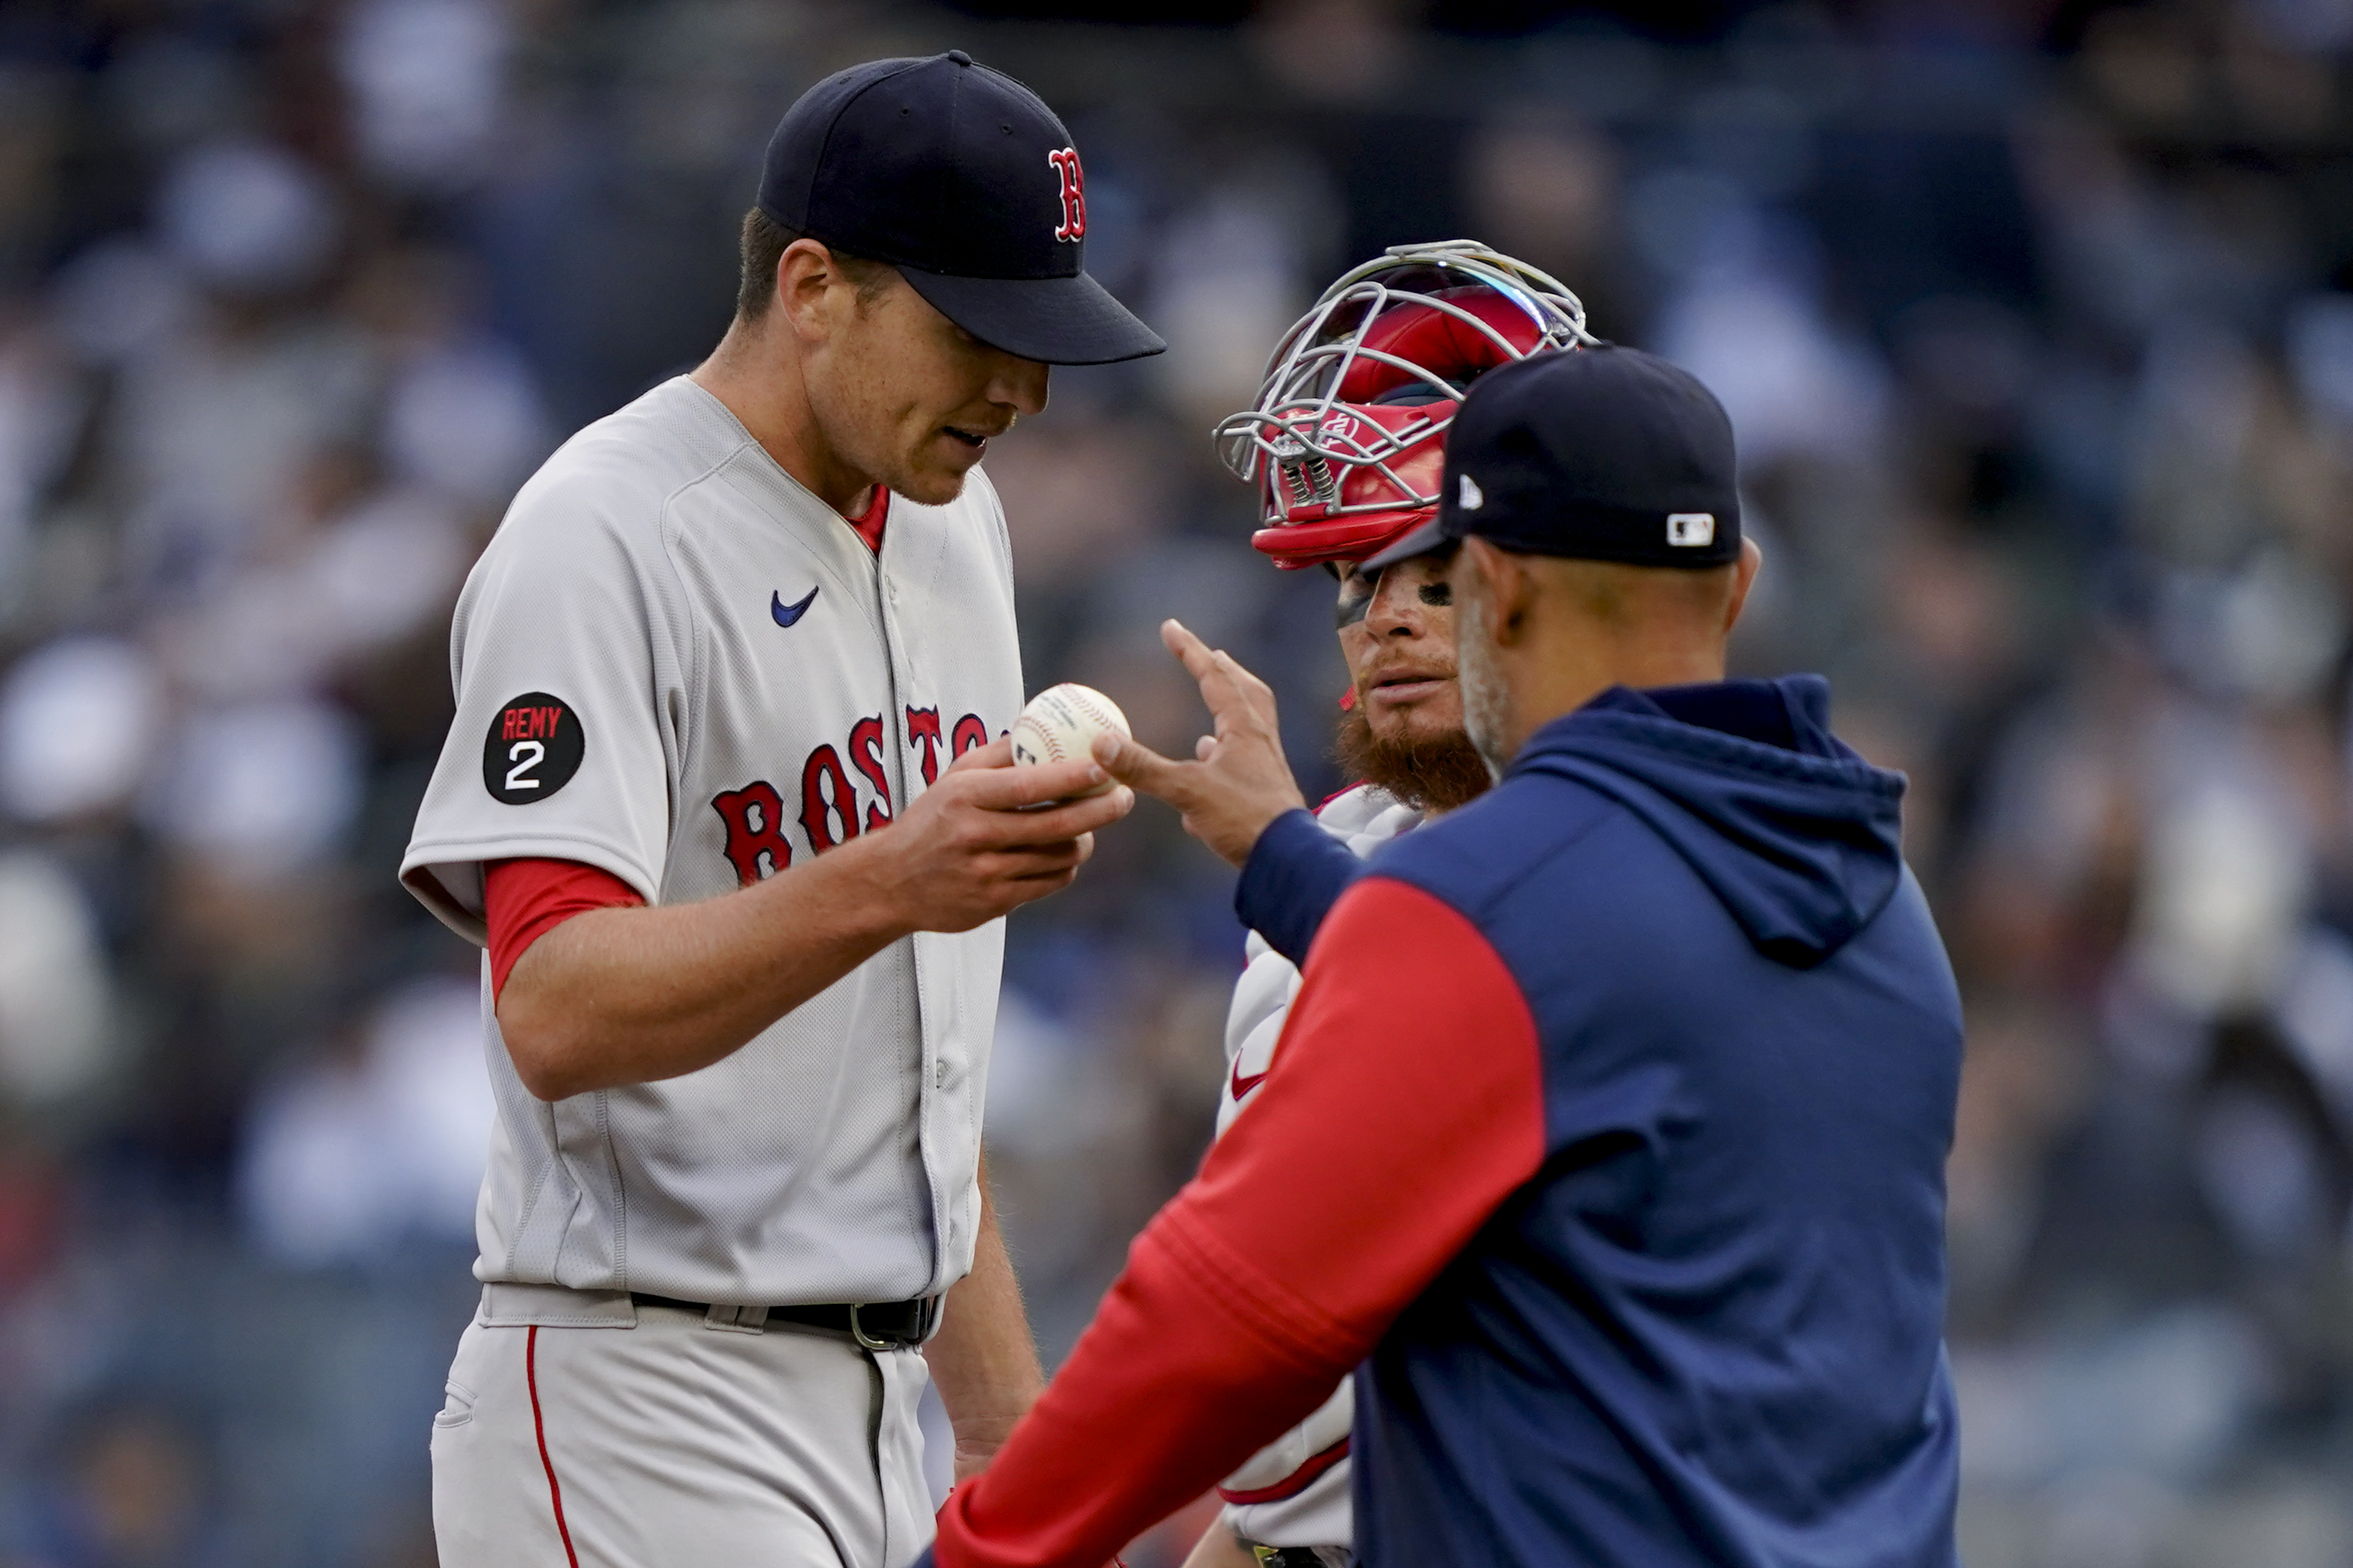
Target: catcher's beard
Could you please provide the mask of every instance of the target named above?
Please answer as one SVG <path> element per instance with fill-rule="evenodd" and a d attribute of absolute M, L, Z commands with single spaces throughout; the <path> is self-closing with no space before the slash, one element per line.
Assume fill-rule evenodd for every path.
<path fill-rule="evenodd" d="M 1373 784 L 1417 810 L 1444 812 L 1467 804 L 1492 787 L 1490 769 L 1461 730 L 1432 738 L 1380 739 L 1375 736 L 1360 704 L 1343 713 L 1335 742 L 1335 757 L 1350 777 Z"/>

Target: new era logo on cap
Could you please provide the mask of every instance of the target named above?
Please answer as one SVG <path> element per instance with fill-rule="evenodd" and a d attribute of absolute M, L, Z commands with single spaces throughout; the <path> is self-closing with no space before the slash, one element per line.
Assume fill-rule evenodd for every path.
<path fill-rule="evenodd" d="M 1667 519 L 1667 537 L 1670 546 L 1697 548 L 1712 545 L 1715 536 L 1715 519 L 1712 513 L 1703 512 L 1671 513 Z"/>
<path fill-rule="evenodd" d="M 1459 475 L 1458 506 L 1461 510 L 1475 510 L 1481 509 L 1484 502 L 1483 494 L 1472 478 L 1467 472 Z"/>

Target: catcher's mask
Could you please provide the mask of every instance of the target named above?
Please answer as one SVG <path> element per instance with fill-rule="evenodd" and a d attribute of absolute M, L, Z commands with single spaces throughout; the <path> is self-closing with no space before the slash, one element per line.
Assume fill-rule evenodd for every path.
<path fill-rule="evenodd" d="M 1585 310 L 1576 295 L 1545 273 L 1471 240 L 1398 246 L 1337 279 L 1277 344 L 1254 406 L 1226 419 L 1213 432 L 1222 460 L 1239 478 L 1262 487 L 1262 524 L 1252 543 L 1285 569 L 1366 558 L 1435 515 L 1443 463 L 1443 438 L 1470 382 L 1488 369 L 1537 353 L 1597 342 L 1585 330 Z"/>

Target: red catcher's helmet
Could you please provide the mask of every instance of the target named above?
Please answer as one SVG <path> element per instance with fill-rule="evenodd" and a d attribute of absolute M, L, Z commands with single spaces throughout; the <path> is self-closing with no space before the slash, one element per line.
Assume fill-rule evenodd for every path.
<path fill-rule="evenodd" d="M 1396 247 L 1337 279 L 1277 345 L 1254 406 L 1222 422 L 1214 433 L 1223 461 L 1239 477 L 1262 488 L 1262 524 L 1252 543 L 1285 569 L 1365 559 L 1435 515 L 1442 470 L 1443 438 L 1470 382 L 1488 369 L 1535 353 L 1592 344 L 1577 297 L 1543 272 L 1469 240 Z"/>

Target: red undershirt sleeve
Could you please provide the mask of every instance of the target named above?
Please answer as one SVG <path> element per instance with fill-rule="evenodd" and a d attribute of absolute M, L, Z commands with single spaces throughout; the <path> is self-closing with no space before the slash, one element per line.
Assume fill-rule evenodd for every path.
<path fill-rule="evenodd" d="M 565 859 L 522 858 L 491 862 L 485 869 L 485 913 L 495 1002 L 516 962 L 536 939 L 574 916 L 599 908 L 643 905 L 644 899 L 623 881 L 602 869 Z"/>
<path fill-rule="evenodd" d="M 1071 1356 L 986 1472 L 953 1492 L 940 1515 L 940 1568 L 1096 1568 L 1141 1531 L 1190 1500 L 1321 1403 L 1512 1192 L 1539 1169 L 1544 1145 L 1541 1071 L 1535 1026 L 1522 994 L 1495 952 L 1468 921 L 1428 892 L 1373 875 L 1342 897 L 1318 933 L 1266 1086 L 1207 1158 L 1200 1173 L 1148 1226 Z"/>

